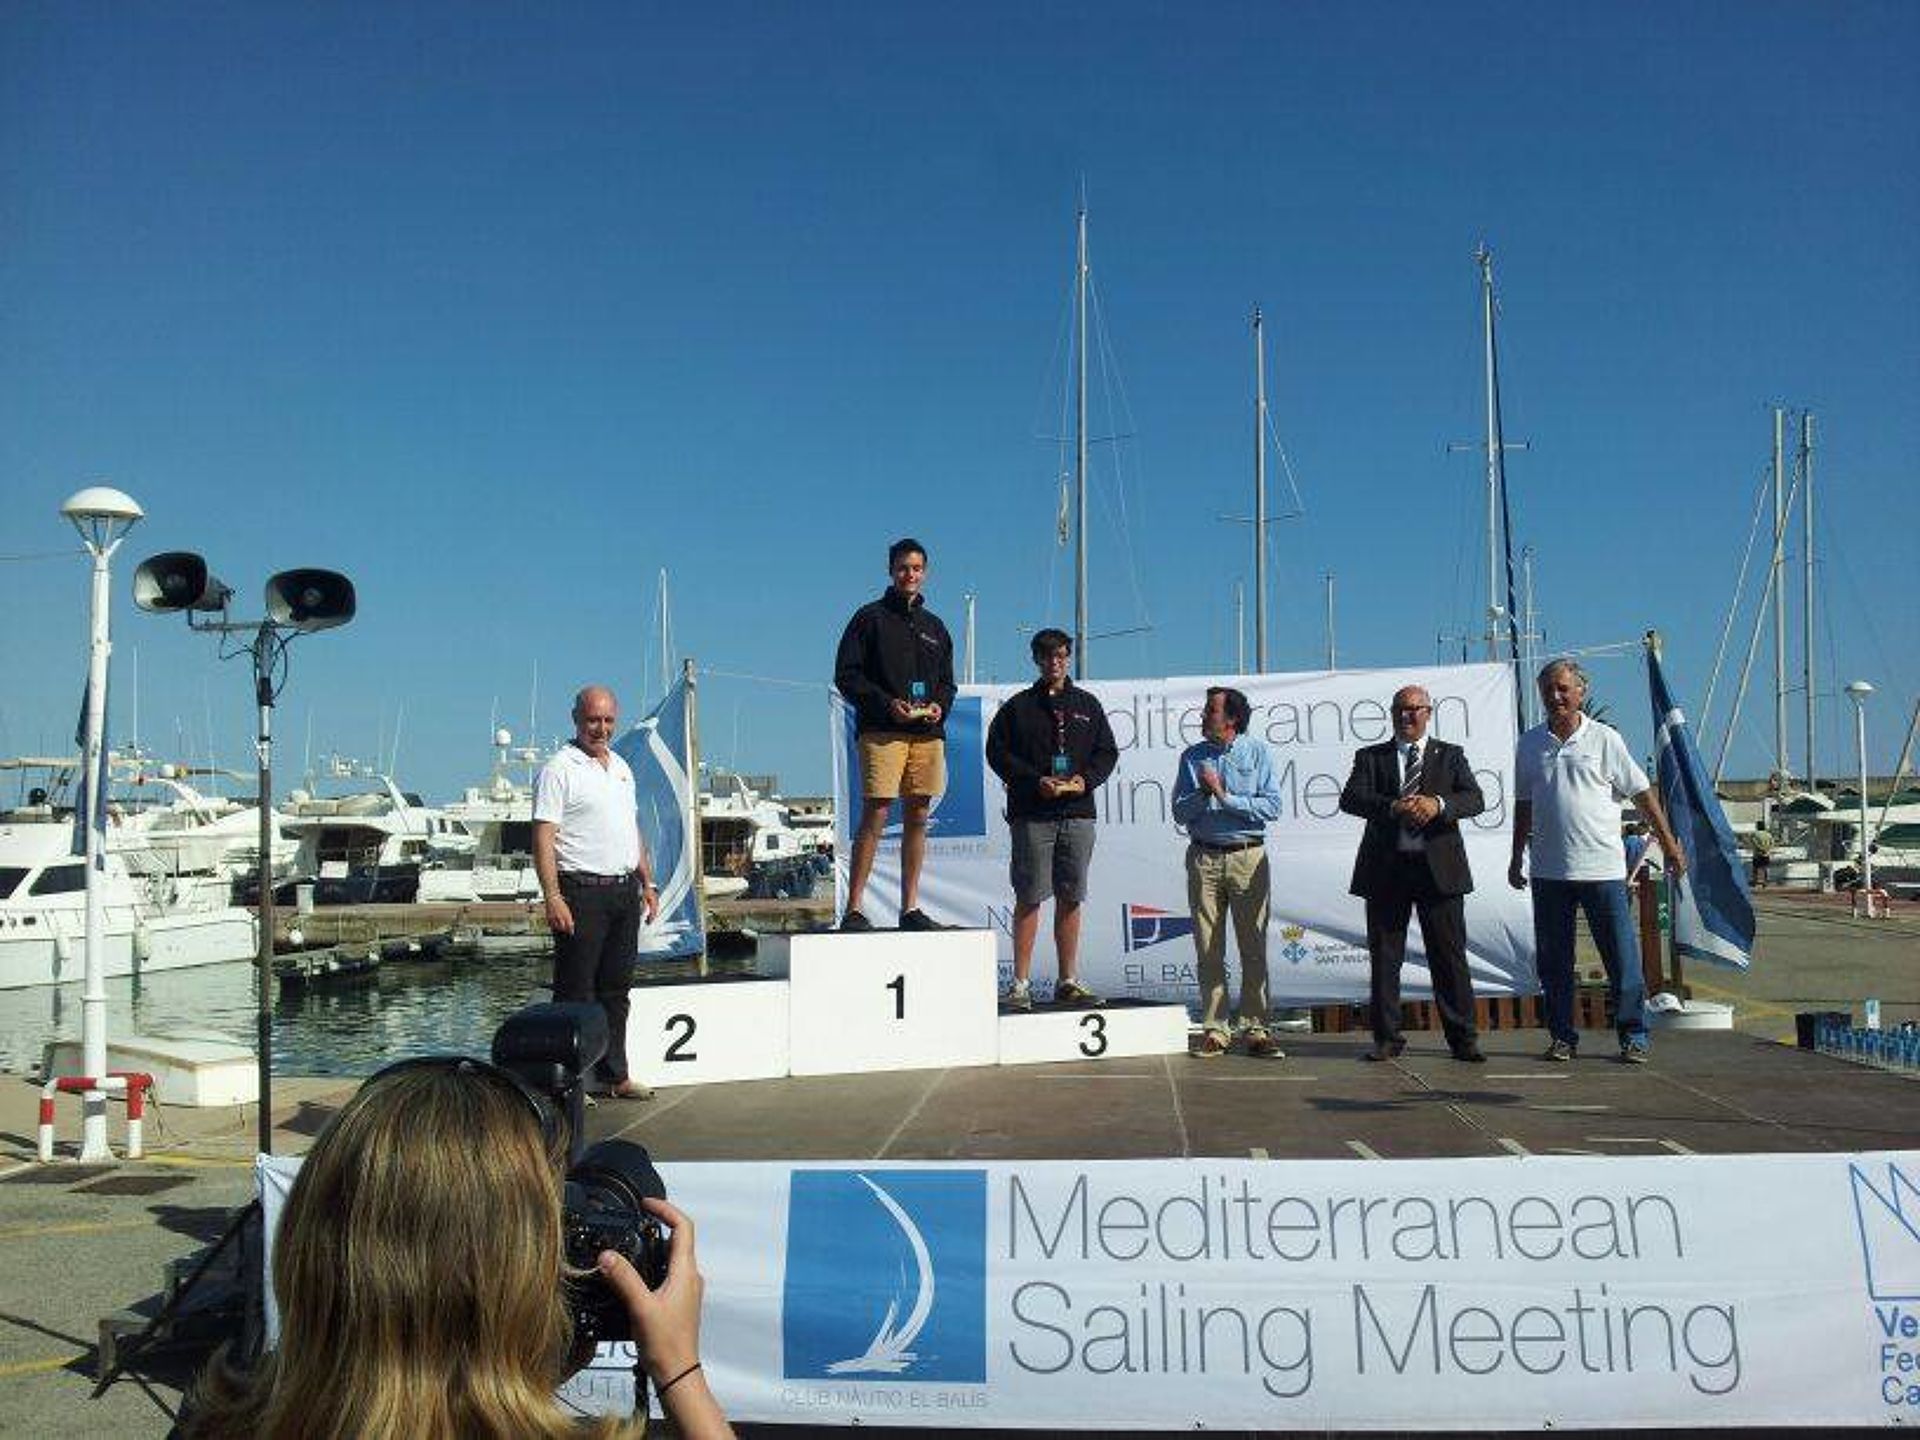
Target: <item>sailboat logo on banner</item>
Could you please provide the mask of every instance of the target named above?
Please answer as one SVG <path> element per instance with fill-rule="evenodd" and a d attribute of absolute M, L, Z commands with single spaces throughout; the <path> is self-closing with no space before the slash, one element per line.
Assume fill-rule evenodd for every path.
<path fill-rule="evenodd" d="M 1920 1185 L 1891 1160 L 1886 1165 L 1884 1189 L 1858 1164 L 1849 1164 L 1849 1173 L 1870 1299 L 1882 1302 L 1920 1302 Z"/>
<path fill-rule="evenodd" d="M 827 1171 L 796 1171 L 791 1178 L 783 1317 L 783 1373 L 787 1379 L 872 1378 L 973 1383 L 985 1381 L 985 1175 L 984 1171 Z"/>

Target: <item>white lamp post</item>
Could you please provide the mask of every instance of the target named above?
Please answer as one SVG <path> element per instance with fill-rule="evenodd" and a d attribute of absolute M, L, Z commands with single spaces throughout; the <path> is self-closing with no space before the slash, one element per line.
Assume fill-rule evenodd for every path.
<path fill-rule="evenodd" d="M 1856 735 L 1860 785 L 1859 803 L 1861 864 L 1860 872 L 1862 892 L 1870 892 L 1873 887 L 1867 784 L 1868 774 L 1867 769 L 1864 712 L 1865 699 L 1875 691 L 1871 683 L 1857 679 L 1844 688 L 1856 707 Z"/>
<path fill-rule="evenodd" d="M 109 560 L 128 531 L 144 516 L 141 507 L 130 497 L 116 489 L 96 485 L 71 496 L 60 509 L 78 531 L 92 559 L 89 662 L 83 772 L 89 822 L 86 828 L 85 916 L 85 956 L 82 1004 L 82 1065 L 86 1077 L 97 1082 L 107 1074 L 107 1056 L 104 930 L 100 885 L 102 861 L 99 807 L 102 789 L 105 704 L 110 651 L 109 624 Z M 85 1094 L 81 1163 L 111 1160 L 107 1139 L 105 1094 L 97 1090 Z"/>

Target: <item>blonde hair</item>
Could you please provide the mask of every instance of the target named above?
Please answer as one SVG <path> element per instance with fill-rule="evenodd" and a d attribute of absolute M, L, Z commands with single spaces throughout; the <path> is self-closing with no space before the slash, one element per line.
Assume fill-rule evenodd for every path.
<path fill-rule="evenodd" d="M 643 1433 L 614 1421 L 581 1422 L 563 1412 L 553 1393 L 566 1374 L 572 1332 L 562 1295 L 561 1155 L 544 1138 L 533 1108 L 503 1075 L 448 1065 L 399 1069 L 367 1083 L 325 1128 L 295 1179 L 275 1247 L 272 1279 L 282 1314 L 280 1345 L 252 1375 L 241 1376 L 220 1356 L 202 1379 L 187 1434 L 198 1437 L 256 1436 L 271 1440 L 396 1440 L 402 1437 L 568 1437 Z"/>

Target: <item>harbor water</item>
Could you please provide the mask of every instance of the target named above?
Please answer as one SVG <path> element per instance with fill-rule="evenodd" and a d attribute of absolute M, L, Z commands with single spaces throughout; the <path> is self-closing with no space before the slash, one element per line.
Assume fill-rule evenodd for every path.
<path fill-rule="evenodd" d="M 273 1073 L 277 1075 L 360 1076 L 412 1055 L 452 1052 L 487 1055 L 494 1030 L 513 1010 L 550 998 L 551 953 L 461 956 L 392 962 L 350 982 L 276 997 L 273 1013 Z M 130 1034 L 215 1034 L 251 1047 L 257 1030 L 255 972 L 250 962 L 236 962 L 108 981 L 108 1038 Z M 0 992 L 0 1073 L 37 1074 L 47 1041 L 80 1035 L 81 985 L 75 984 Z"/>

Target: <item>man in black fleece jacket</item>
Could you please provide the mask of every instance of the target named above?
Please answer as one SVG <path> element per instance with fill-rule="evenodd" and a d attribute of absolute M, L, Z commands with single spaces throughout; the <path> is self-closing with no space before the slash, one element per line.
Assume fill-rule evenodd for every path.
<path fill-rule="evenodd" d="M 919 908 L 917 896 L 932 802 L 945 789 L 944 720 L 956 696 L 952 640 L 944 624 L 924 604 L 927 551 L 919 541 L 904 537 L 889 548 L 890 587 L 880 598 L 857 609 L 845 629 L 836 655 L 835 686 L 855 710 L 862 790 L 861 812 L 852 851 L 846 906 L 839 927 L 844 931 L 866 931 L 874 928 L 860 907 L 889 811 L 896 798 L 902 806 L 900 928 L 907 931 L 944 929 Z"/>
<path fill-rule="evenodd" d="M 1081 910 L 1095 836 L 1096 812 L 1092 791 L 1107 779 L 1117 763 L 1117 746 L 1101 702 L 1068 679 L 1072 644 L 1065 632 L 1049 628 L 1036 633 L 1030 646 L 1040 676 L 1033 686 L 1009 698 L 994 716 L 986 742 L 986 761 L 1007 787 L 1007 812 L 1012 844 L 1010 879 L 1016 902 L 1013 920 L 1015 978 L 1003 1001 L 1014 1009 L 1031 1009 L 1030 973 L 1041 908 L 1048 898 L 1055 900 L 1054 933 L 1058 965 L 1054 1002 L 1092 1006 L 1100 1001 L 1076 976 Z"/>

